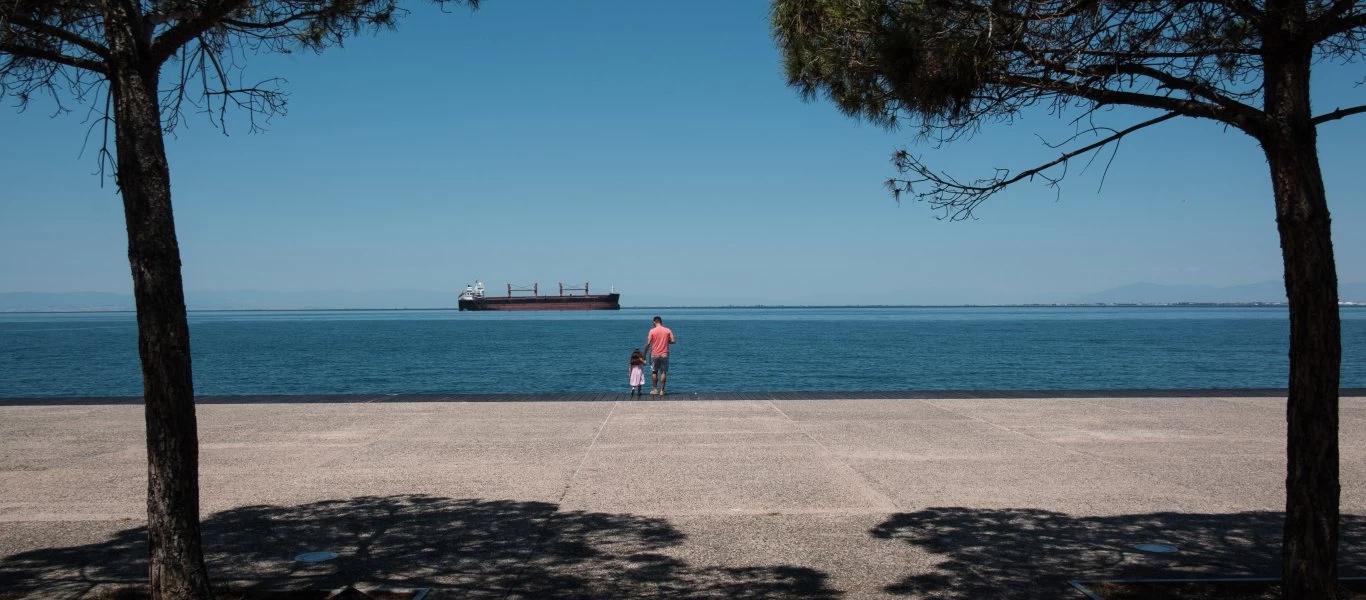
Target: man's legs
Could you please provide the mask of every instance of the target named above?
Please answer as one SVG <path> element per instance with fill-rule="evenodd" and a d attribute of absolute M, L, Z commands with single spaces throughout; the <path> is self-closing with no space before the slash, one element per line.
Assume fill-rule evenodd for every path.
<path fill-rule="evenodd" d="M 653 356 L 651 362 L 651 367 L 653 387 L 651 395 L 664 395 L 664 386 L 667 378 L 668 364 L 668 356 Z"/>
<path fill-rule="evenodd" d="M 667 379 L 667 373 L 669 369 L 669 356 L 663 356 L 655 358 L 653 373 L 655 372 L 658 395 L 662 396 L 665 395 L 665 387 Z"/>

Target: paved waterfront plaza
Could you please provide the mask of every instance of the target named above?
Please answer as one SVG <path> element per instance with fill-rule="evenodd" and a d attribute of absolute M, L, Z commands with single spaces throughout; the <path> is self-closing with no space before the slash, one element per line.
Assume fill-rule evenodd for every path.
<path fill-rule="evenodd" d="M 1207 576 L 1273 576 L 1277 573 L 1285 459 L 1283 397 L 1225 397 L 549 402 L 446 402 L 202 404 L 199 408 L 204 543 L 215 580 L 283 587 L 359 583 L 442 588 L 447 597 L 902 598 L 1068 598 L 1070 579 Z M 144 578 L 145 455 L 141 407 L 133 404 L 47 405 L 0 405 L 0 592 L 57 597 L 82 593 L 94 586 Z M 1343 575 L 1366 575 L 1366 398 L 1348 397 L 1341 406 Z M 296 554 L 332 550 L 339 558 L 316 564 L 295 562 Z M 1133 547 L 1148 542 L 1177 546 L 1176 554 L 1149 554 Z"/>

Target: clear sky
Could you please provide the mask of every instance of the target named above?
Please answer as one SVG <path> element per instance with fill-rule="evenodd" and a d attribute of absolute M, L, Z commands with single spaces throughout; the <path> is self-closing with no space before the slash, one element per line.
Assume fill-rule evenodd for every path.
<path fill-rule="evenodd" d="M 1041 185 L 1023 185 L 989 200 L 969 222 L 940 222 L 924 204 L 895 204 L 882 188 L 893 150 L 915 142 L 911 131 L 891 132 L 850 120 L 826 102 L 803 103 L 786 84 L 768 25 L 767 2 L 581 2 L 488 0 L 479 11 L 418 8 L 395 32 L 363 36 L 327 53 L 253 57 L 248 78 L 284 77 L 291 93 L 287 115 L 274 120 L 265 134 L 248 135 L 243 115 L 230 115 L 227 137 L 199 117 L 168 140 L 186 287 L 190 290 L 457 290 L 478 277 L 490 285 L 591 281 L 595 291 L 615 285 L 625 304 L 760 303 L 902 303 L 1055 301 L 1134 282 L 1226 286 L 1280 279 L 1281 261 L 1266 163 L 1252 139 L 1211 124 L 1179 118 L 1125 140 L 1101 189 L 1098 167 L 1065 181 L 1061 196 Z M 84 111 L 49 119 L 52 107 L 37 103 L 28 111 L 0 110 L 0 292 L 130 291 L 122 207 L 110 181 L 101 189 L 92 150 L 81 156 Z M 1331 206 L 1340 281 L 1366 281 L 1366 172 L 1361 161 L 1366 115 L 1329 123 L 1320 129 L 1320 152 Z M 1065 121 L 1036 111 L 1009 128 L 994 128 L 944 149 L 911 146 L 951 174 L 969 178 L 999 167 L 1025 168 L 1052 156 L 1035 135 L 1056 141 L 1067 136 Z M 1366 68 L 1323 65 L 1316 74 L 1314 103 L 1320 111 L 1366 102 L 1366 86 L 1356 86 Z M 1103 116 L 1105 125 L 1126 126 L 1150 115 L 1117 109 Z"/>

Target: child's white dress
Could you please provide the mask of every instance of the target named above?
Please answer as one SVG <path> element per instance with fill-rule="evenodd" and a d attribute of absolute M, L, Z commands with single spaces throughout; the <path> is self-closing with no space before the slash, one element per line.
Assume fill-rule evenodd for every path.
<path fill-rule="evenodd" d="M 630 368 L 630 386 L 633 387 L 642 386 L 645 380 L 644 376 L 643 365 L 632 365 Z"/>

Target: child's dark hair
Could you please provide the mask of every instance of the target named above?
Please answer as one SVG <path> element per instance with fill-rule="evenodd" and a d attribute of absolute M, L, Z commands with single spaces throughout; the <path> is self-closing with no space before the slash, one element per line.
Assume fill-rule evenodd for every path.
<path fill-rule="evenodd" d="M 637 348 L 632 351 L 632 357 L 638 356 L 638 355 L 643 357 L 643 353 L 642 349 L 638 348 Z"/>

